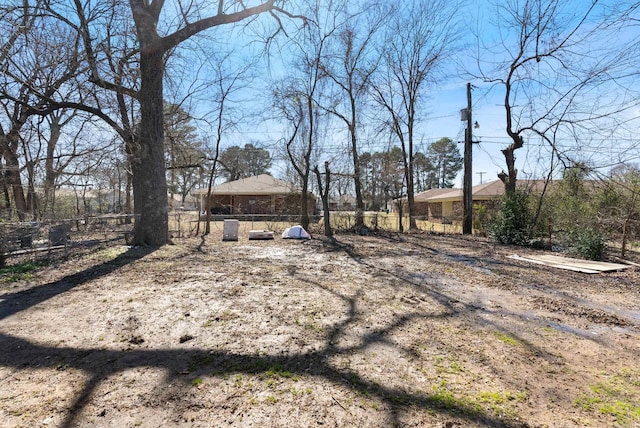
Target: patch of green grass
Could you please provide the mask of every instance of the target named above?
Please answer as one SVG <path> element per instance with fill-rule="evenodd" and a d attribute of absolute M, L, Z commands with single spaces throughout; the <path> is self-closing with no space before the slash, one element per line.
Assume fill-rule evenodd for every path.
<path fill-rule="evenodd" d="M 267 396 L 266 401 L 267 403 L 272 404 L 276 404 L 278 400 L 276 397 L 272 396 Z"/>
<path fill-rule="evenodd" d="M 544 333 L 552 334 L 556 333 L 556 330 L 553 328 L 549 326 L 544 326 L 542 329 Z"/>
<path fill-rule="evenodd" d="M 203 380 L 200 378 L 196 378 L 192 380 L 192 385 L 197 387 L 203 384 Z"/>
<path fill-rule="evenodd" d="M 452 357 L 449 357 L 447 362 L 443 356 L 436 356 L 434 360 L 434 366 L 437 374 L 441 374 L 445 373 L 448 374 L 452 374 L 461 373 L 465 370 L 463 365 Z"/>
<path fill-rule="evenodd" d="M 33 271 L 46 265 L 44 263 L 30 262 L 25 263 L 19 264 L 2 268 L 0 268 L 0 282 L 7 283 L 16 282 L 22 280 L 31 279 L 33 276 Z"/>
<path fill-rule="evenodd" d="M 485 391 L 487 392 L 480 392 L 478 395 L 478 401 L 488 403 L 499 404 L 503 404 L 511 401 L 515 401 L 519 402 L 523 401 L 526 396 L 525 392 L 512 393 L 508 391 L 495 391 L 491 392 Z"/>
<path fill-rule="evenodd" d="M 473 417 L 478 417 L 489 412 L 494 414 L 501 418 L 513 418 L 517 417 L 515 404 L 523 401 L 527 396 L 526 392 L 492 391 L 483 391 L 475 393 L 456 392 L 451 388 L 446 380 L 442 379 L 436 384 L 432 385 L 432 392 L 429 397 L 430 405 L 436 408 L 443 409 L 452 414 L 462 414 Z"/>
<path fill-rule="evenodd" d="M 486 404 L 495 414 L 512 418 L 516 416 L 515 408 L 513 404 L 523 401 L 527 395 L 525 392 L 520 392 L 514 393 L 507 391 L 483 391 L 478 394 L 476 400 L 480 403 Z"/>
<path fill-rule="evenodd" d="M 356 393 L 361 396 L 368 397 L 370 396 L 369 387 L 368 383 L 363 379 L 362 379 L 360 375 L 354 372 L 351 372 L 348 380 L 351 385 Z"/>
<path fill-rule="evenodd" d="M 618 373 L 607 377 L 602 381 L 588 387 L 590 391 L 582 394 L 574 400 L 574 405 L 581 408 L 586 411 L 596 412 L 614 417 L 620 426 L 633 426 L 640 421 L 640 371 L 629 369 L 623 369 Z"/>
<path fill-rule="evenodd" d="M 237 374 L 235 377 L 234 382 L 234 386 L 238 387 L 239 386 L 241 385 L 243 379 L 243 375 L 241 374 Z"/>
<path fill-rule="evenodd" d="M 288 371 L 283 369 L 283 367 L 279 364 L 275 364 L 271 366 L 270 366 L 268 370 L 264 373 L 268 377 L 275 377 L 292 378 L 297 381 L 298 380 L 296 376 L 292 375 L 292 373 Z"/>
<path fill-rule="evenodd" d="M 476 416 L 480 414 L 482 410 L 481 406 L 466 397 L 456 397 L 452 391 L 448 387 L 448 383 L 444 380 L 433 386 L 433 392 L 429 397 L 430 405 L 436 408 L 443 409 L 453 414 L 463 414 L 472 416 Z"/>
<path fill-rule="evenodd" d="M 499 340 L 506 344 L 514 346 L 518 346 L 522 344 L 519 340 L 503 332 L 497 331 L 493 333 L 498 339 Z"/>
<path fill-rule="evenodd" d="M 324 333 L 325 329 L 325 328 L 319 325 L 314 321 L 311 321 L 304 324 L 304 328 L 318 333 Z"/>

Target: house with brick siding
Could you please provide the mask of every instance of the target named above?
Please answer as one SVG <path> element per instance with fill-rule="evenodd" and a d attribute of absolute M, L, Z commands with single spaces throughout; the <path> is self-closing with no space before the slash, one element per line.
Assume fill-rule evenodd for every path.
<path fill-rule="evenodd" d="M 441 188 L 437 189 L 432 189 L 419 193 L 414 196 L 416 215 L 433 222 L 448 224 L 457 224 L 461 222 L 463 218 L 463 189 L 457 188 Z M 486 207 L 488 212 L 496 209 L 505 191 L 503 182 L 500 180 L 494 180 L 489 182 L 477 185 L 472 187 L 472 200 L 474 205 L 482 205 Z M 527 191 L 536 192 L 540 192 L 545 182 L 541 180 L 517 180 L 517 187 Z"/>
<path fill-rule="evenodd" d="M 267 174 L 263 174 L 221 184 L 213 187 L 211 193 L 210 199 L 207 203 L 207 189 L 197 190 L 191 193 L 199 196 L 201 210 L 204 211 L 208 206 L 213 215 L 231 215 L 235 216 L 250 215 L 295 215 L 300 213 L 300 206 L 302 195 L 301 189 L 290 183 L 275 178 Z M 313 214 L 315 207 L 315 198 L 312 194 L 308 194 L 309 202 L 309 214 Z"/>

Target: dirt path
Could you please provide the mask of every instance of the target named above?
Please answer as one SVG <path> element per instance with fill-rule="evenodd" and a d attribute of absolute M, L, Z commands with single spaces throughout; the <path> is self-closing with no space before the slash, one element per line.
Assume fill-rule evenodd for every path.
<path fill-rule="evenodd" d="M 401 237 L 341 237 L 335 246 L 319 241 L 256 241 L 222 242 L 215 237 L 198 250 L 198 241 L 185 241 L 155 251 L 114 246 L 37 271 L 31 279 L 0 285 L 0 426 L 101 426 L 108 427 L 210 426 L 273 427 L 306 426 L 418 427 L 491 426 L 517 427 L 640 426 L 640 271 L 592 275 L 556 270 L 509 259 L 515 249 L 498 247 L 482 240 L 414 234 Z"/>

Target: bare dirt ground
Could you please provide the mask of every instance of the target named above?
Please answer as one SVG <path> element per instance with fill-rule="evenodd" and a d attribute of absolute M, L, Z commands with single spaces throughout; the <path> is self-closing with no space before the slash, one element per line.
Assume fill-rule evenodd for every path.
<path fill-rule="evenodd" d="M 109 246 L 37 270 L 30 279 L 0 284 L 0 426 L 121 427 L 193 426 L 198 427 L 391 427 L 579 427 L 640 427 L 640 271 L 587 275 L 507 259 L 513 253 L 525 254 L 530 251 L 496 246 L 480 239 L 422 234 L 369 237 L 339 236 L 335 245 L 316 239 L 307 242 L 285 240 L 224 242 L 212 235 L 202 247 L 196 238 L 158 249 Z"/>

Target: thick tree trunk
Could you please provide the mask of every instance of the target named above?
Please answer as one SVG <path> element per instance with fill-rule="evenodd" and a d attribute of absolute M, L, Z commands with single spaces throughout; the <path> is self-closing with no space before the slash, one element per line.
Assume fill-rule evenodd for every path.
<path fill-rule="evenodd" d="M 4 196 L 4 203 L 3 210 L 10 211 L 11 205 L 11 199 L 10 194 L 8 186 L 7 188 L 6 175 L 3 167 L 3 171 L 0 172 L 1 176 L 0 176 L 2 192 Z"/>
<path fill-rule="evenodd" d="M 133 177 L 134 211 L 136 218 L 133 241 L 134 245 L 163 245 L 169 242 L 168 229 L 168 201 L 164 159 L 163 98 L 163 78 L 164 72 L 163 51 L 159 48 L 152 48 L 142 49 L 140 57 L 141 81 L 140 97 L 141 115 L 141 121 L 137 140 L 131 158 L 131 165 Z"/>
<path fill-rule="evenodd" d="M 50 213 L 50 218 L 54 218 L 55 188 L 55 183 L 59 175 L 55 168 L 54 160 L 55 154 L 55 148 L 60 138 L 61 130 L 58 121 L 51 121 L 50 126 L 50 136 L 47 144 L 45 164 L 44 197 L 43 215 L 47 216 Z"/>
<path fill-rule="evenodd" d="M 36 192 L 35 187 L 35 165 L 32 161 L 27 164 L 28 179 L 27 202 L 27 209 L 31 214 L 33 219 L 38 219 L 40 207 L 39 206 L 39 199 Z"/>
<path fill-rule="evenodd" d="M 502 150 L 505 160 L 507 167 L 507 173 L 503 172 L 499 173 L 498 176 L 503 183 L 505 187 L 505 193 L 509 195 L 514 193 L 516 189 L 517 171 L 515 167 L 515 150 L 523 146 L 520 144 L 513 144 L 506 148 Z"/>
<path fill-rule="evenodd" d="M 20 175 L 20 170 L 18 158 L 12 153 L 5 153 L 6 166 L 5 178 L 9 187 L 11 188 L 15 209 L 19 220 L 21 221 L 25 220 L 28 211 L 22 183 Z"/>
<path fill-rule="evenodd" d="M 131 173 L 127 170 L 126 177 L 125 200 L 124 213 L 127 215 L 125 219 L 125 224 L 131 224 L 131 215 L 133 211 L 132 208 L 132 199 L 131 195 L 132 191 L 132 178 Z"/>

